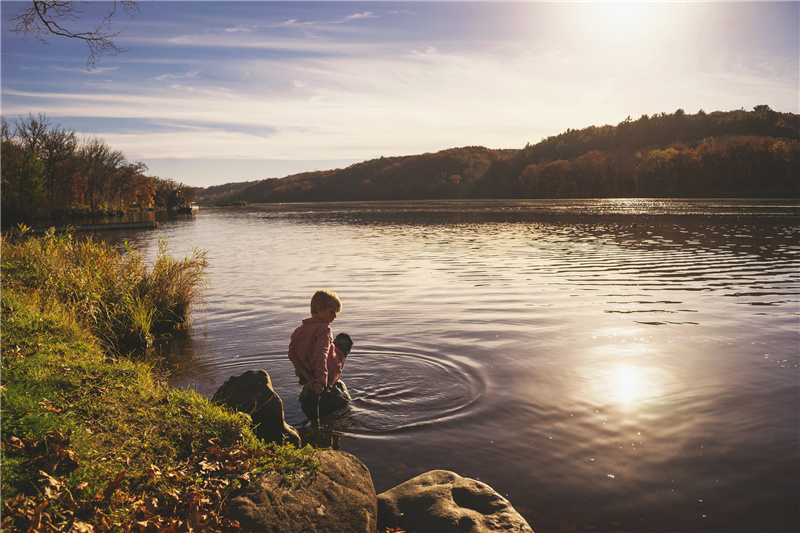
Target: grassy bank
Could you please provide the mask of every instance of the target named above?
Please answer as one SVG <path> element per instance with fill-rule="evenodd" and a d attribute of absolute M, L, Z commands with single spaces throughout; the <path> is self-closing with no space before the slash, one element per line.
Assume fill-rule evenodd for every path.
<path fill-rule="evenodd" d="M 7 531 L 64 531 L 90 524 L 94 531 L 162 531 L 183 530 L 220 531 L 234 526 L 221 517 L 228 495 L 261 471 L 276 470 L 290 477 L 300 469 L 316 467 L 312 449 L 266 446 L 255 438 L 245 415 L 226 412 L 193 392 L 173 390 L 160 383 L 150 364 L 124 355 L 129 346 L 146 344 L 153 336 L 187 324 L 189 306 L 200 290 L 206 262 L 201 252 L 179 261 L 168 257 L 163 247 L 152 269 L 131 249 L 120 254 L 106 244 L 50 234 L 43 237 L 2 242 L 2 530 Z"/>

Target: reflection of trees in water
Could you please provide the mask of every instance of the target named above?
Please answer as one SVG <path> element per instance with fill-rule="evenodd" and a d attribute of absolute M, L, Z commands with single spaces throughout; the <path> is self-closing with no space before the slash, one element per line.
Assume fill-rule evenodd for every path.
<path fill-rule="evenodd" d="M 297 429 L 301 437 L 302 445 L 310 445 L 315 448 L 330 448 L 334 450 L 341 450 L 340 433 L 332 423 L 329 415 L 328 421 L 324 422 L 317 429 L 308 424 Z"/>
<path fill-rule="evenodd" d="M 600 240 L 628 247 L 655 250 L 684 248 L 690 250 L 721 251 L 734 254 L 750 254 L 763 259 L 790 260 L 800 245 L 800 215 L 750 215 L 743 208 L 741 213 L 720 215 L 716 214 L 630 214 L 582 212 L 553 213 L 487 210 L 466 211 L 438 210 L 424 211 L 387 209 L 368 212 L 359 212 L 357 216 L 337 216 L 340 222 L 371 226 L 400 226 L 410 230 L 422 228 L 456 226 L 483 233 L 491 231 L 504 232 L 501 226 L 506 224 L 512 233 L 520 233 L 517 226 L 521 224 L 533 226 L 538 234 L 553 235 L 575 242 L 595 242 Z M 314 213 L 319 223 L 323 218 L 330 222 L 331 214 Z M 493 225 L 497 228 L 479 227 L 483 225 Z"/>
<path fill-rule="evenodd" d="M 195 340 L 190 329 L 175 331 L 169 338 L 161 339 L 154 344 L 151 354 L 155 368 L 171 385 L 182 386 L 188 383 L 199 384 L 210 381 L 214 374 L 212 365 L 196 356 Z"/>
<path fill-rule="evenodd" d="M 516 201 L 512 200 L 384 202 L 344 204 L 298 204 L 292 207 L 265 205 L 255 208 L 290 221 L 305 224 L 339 224 L 372 227 L 379 229 L 396 228 L 411 233 L 415 230 L 453 227 L 483 233 L 490 231 L 505 233 L 502 225 L 508 225 L 509 233 L 519 233 L 519 224 L 532 225 L 538 234 L 566 237 L 575 242 L 603 240 L 625 246 L 652 249 L 682 248 L 752 255 L 766 259 L 790 259 L 791 250 L 800 243 L 800 207 L 784 200 L 777 203 L 736 199 L 695 201 L 652 199 L 598 199 L 591 200 Z"/>

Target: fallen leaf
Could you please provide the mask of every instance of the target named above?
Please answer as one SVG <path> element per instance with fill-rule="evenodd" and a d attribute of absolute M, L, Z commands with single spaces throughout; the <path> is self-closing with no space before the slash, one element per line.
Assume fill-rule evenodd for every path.
<path fill-rule="evenodd" d="M 49 504 L 49 501 L 44 501 L 34 509 L 31 518 L 28 528 L 28 531 L 37 531 L 41 526 L 42 516 L 42 512 L 45 507 Z"/>
<path fill-rule="evenodd" d="M 148 475 L 154 479 L 158 477 L 162 474 L 161 470 L 155 465 L 153 464 L 152 463 L 148 469 Z"/>
<path fill-rule="evenodd" d="M 103 499 L 106 500 L 115 492 L 118 490 L 125 476 L 125 472 L 123 471 L 118 473 L 115 479 L 111 481 L 103 493 Z"/>
<path fill-rule="evenodd" d="M 208 472 L 212 472 L 216 471 L 220 469 L 219 463 L 215 462 L 201 461 L 199 464 L 200 468 L 204 471 Z"/>
<path fill-rule="evenodd" d="M 53 443 L 46 447 L 45 451 L 33 459 L 34 462 L 39 464 L 40 469 L 50 474 L 58 472 L 61 473 L 69 473 L 77 469 L 80 465 L 74 452 L 67 450 L 57 444 Z"/>
<path fill-rule="evenodd" d="M 25 445 L 22 440 L 17 437 L 12 436 L 7 440 L 2 443 L 3 447 L 7 453 L 19 453 L 25 450 Z"/>
<path fill-rule="evenodd" d="M 45 472 L 40 470 L 39 473 L 39 478 L 37 481 L 45 496 L 46 497 L 52 500 L 56 499 L 64 489 L 63 484 L 56 479 Z"/>
<path fill-rule="evenodd" d="M 70 438 L 69 432 L 66 436 L 59 430 L 55 430 L 45 433 L 45 437 L 48 443 L 56 444 L 60 446 L 65 447 L 69 446 Z"/>
<path fill-rule="evenodd" d="M 76 519 L 72 524 L 72 529 L 69 529 L 70 533 L 94 533 L 94 527 L 90 524 L 78 519 Z"/>

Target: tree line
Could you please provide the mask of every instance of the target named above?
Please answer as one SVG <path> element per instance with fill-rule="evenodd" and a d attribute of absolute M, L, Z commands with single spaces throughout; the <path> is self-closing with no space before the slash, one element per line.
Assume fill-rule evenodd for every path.
<path fill-rule="evenodd" d="M 129 162 L 121 151 L 114 149 L 98 137 L 79 138 L 75 131 L 53 124 L 44 113 L 8 120 L 0 118 L 2 162 L 0 170 L 2 181 L 2 217 L 4 223 L 43 217 L 91 216 L 117 214 L 133 209 L 164 209 L 194 200 L 194 189 L 172 180 L 147 175 L 147 166 L 141 162 Z"/>
<path fill-rule="evenodd" d="M 450 149 L 435 153 L 397 157 L 385 157 L 355 164 L 343 169 L 304 173 L 286 177 L 216 186 L 198 190 L 198 202 L 206 204 L 277 202 L 477 198 L 694 197 L 800 197 L 800 117 L 796 114 L 776 112 L 764 104 L 751 110 L 688 114 L 681 110 L 633 119 L 629 117 L 617 125 L 592 126 L 548 137 L 521 149 L 496 150 L 474 146 Z"/>
<path fill-rule="evenodd" d="M 689 114 L 682 111 L 624 120 L 616 126 L 592 126 L 579 130 L 570 130 L 521 149 L 496 150 L 478 146 L 454 148 L 434 153 L 374 159 L 340 169 L 312 172 L 278 178 L 195 189 L 169 179 L 150 176 L 144 163 L 128 161 L 123 153 L 96 137 L 79 138 L 76 132 L 51 123 L 44 113 L 2 122 L 2 215 L 4 223 L 40 217 L 110 214 L 133 209 L 165 209 L 196 200 L 204 204 L 233 203 L 392 200 L 470 198 L 703 197 L 800 197 L 800 115 L 777 112 L 762 104 L 751 110 Z"/>
<path fill-rule="evenodd" d="M 681 143 L 672 143 L 669 147 L 639 151 L 633 154 L 617 154 L 595 150 L 569 160 L 560 160 L 532 164 L 525 168 L 519 178 L 524 198 L 642 197 L 797 197 L 799 192 L 798 170 L 800 166 L 798 141 L 754 136 L 736 136 L 722 139 L 707 138 L 694 146 Z"/>
<path fill-rule="evenodd" d="M 570 130 L 525 147 L 504 163 L 493 168 L 485 177 L 481 194 L 534 198 L 609 197 L 797 197 L 800 192 L 800 165 L 798 159 L 800 132 L 800 117 L 796 114 L 775 112 L 768 105 L 760 105 L 751 110 L 689 114 L 680 109 L 671 114 L 644 115 L 635 121 L 629 117 L 616 126 L 592 126 L 579 130 Z"/>

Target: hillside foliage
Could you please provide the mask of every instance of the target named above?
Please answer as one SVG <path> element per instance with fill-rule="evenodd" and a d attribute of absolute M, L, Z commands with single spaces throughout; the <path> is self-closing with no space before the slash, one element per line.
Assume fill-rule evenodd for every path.
<path fill-rule="evenodd" d="M 473 146 L 403 157 L 385 157 L 355 164 L 343 169 L 312 172 L 252 182 L 242 182 L 196 190 L 198 202 L 205 205 L 234 203 L 393 200 L 471 198 L 712 197 L 800 197 L 800 115 L 773 111 L 769 106 L 760 105 L 751 110 L 689 114 L 681 110 L 633 119 L 628 118 L 617 125 L 594 126 L 565 132 L 519 149 L 496 150 Z"/>

